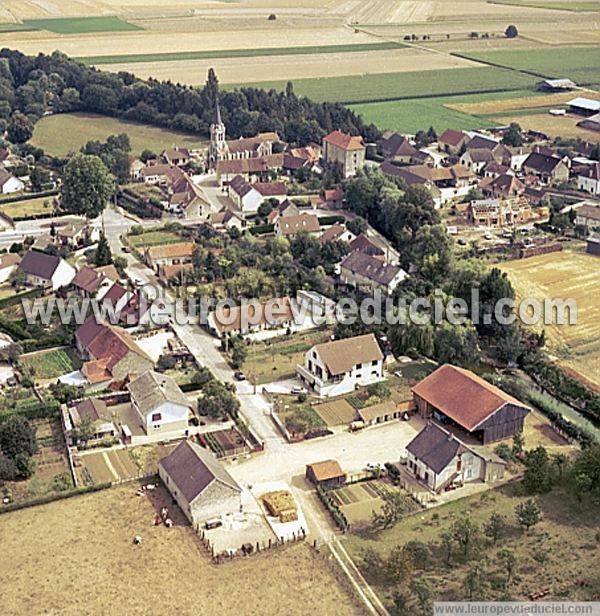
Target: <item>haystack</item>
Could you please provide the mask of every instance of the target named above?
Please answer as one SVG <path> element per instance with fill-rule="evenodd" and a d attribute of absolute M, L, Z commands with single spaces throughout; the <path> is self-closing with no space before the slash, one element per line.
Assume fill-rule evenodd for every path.
<path fill-rule="evenodd" d="M 298 518 L 297 509 L 293 498 L 289 491 L 280 490 L 267 493 L 262 496 L 262 499 L 269 512 L 273 516 L 278 517 L 281 522 L 287 522 L 296 521 Z"/>

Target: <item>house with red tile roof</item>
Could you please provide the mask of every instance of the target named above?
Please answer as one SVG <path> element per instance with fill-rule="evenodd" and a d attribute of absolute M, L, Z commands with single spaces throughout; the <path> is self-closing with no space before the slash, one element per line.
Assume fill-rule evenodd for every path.
<path fill-rule="evenodd" d="M 366 148 L 361 136 L 352 136 L 337 130 L 335 130 L 323 138 L 323 158 L 326 163 L 340 166 L 343 177 L 347 178 L 355 175 L 357 170 L 364 166 L 365 160 Z"/>

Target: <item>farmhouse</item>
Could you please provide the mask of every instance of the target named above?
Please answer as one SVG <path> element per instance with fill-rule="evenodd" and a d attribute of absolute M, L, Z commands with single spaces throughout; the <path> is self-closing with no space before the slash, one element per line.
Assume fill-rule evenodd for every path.
<path fill-rule="evenodd" d="M 343 189 L 339 188 L 324 190 L 324 200 L 327 208 L 334 209 L 339 209 L 343 208 L 344 202 L 344 193 Z"/>
<path fill-rule="evenodd" d="M 259 207 L 267 198 L 282 201 L 286 199 L 287 192 L 287 188 L 285 184 L 281 182 L 259 182 L 252 184 L 245 180 L 241 175 L 238 175 L 231 180 L 228 186 L 228 195 L 240 210 L 244 213 L 256 213 Z"/>
<path fill-rule="evenodd" d="M 191 263 L 193 252 L 196 245 L 192 242 L 181 242 L 179 243 L 168 244 L 148 247 L 145 251 L 144 258 L 148 266 L 156 270 L 159 266 L 170 265 L 175 265 L 187 263 Z"/>
<path fill-rule="evenodd" d="M 347 285 L 351 285 L 366 291 L 372 291 L 379 290 L 385 294 L 391 294 L 395 289 L 408 275 L 403 269 L 398 266 L 385 263 L 375 257 L 369 255 L 359 251 L 354 251 L 346 256 L 340 265 L 340 278 L 341 282 Z"/>
<path fill-rule="evenodd" d="M 460 157 L 460 164 L 476 173 L 480 173 L 489 163 L 497 162 L 491 149 L 480 148 L 482 149 L 469 149 Z"/>
<path fill-rule="evenodd" d="M 348 243 L 354 240 L 357 237 L 342 224 L 334 224 L 323 232 L 318 240 L 322 243 L 337 241 Z"/>
<path fill-rule="evenodd" d="M 327 489 L 337 487 L 345 484 L 346 480 L 346 475 L 342 470 L 339 464 L 336 460 L 327 460 L 306 465 L 306 478 L 315 485 Z"/>
<path fill-rule="evenodd" d="M 14 176 L 4 169 L 4 167 L 0 166 L 0 188 L 2 194 L 9 194 L 17 192 L 24 190 L 25 186 L 24 182 L 18 178 L 14 177 Z"/>
<path fill-rule="evenodd" d="M 118 274 L 113 265 L 100 268 L 94 268 L 87 266 L 83 266 L 74 276 L 72 283 L 78 295 L 89 298 L 94 297 L 98 294 L 106 293 L 110 288 L 114 282 L 118 281 Z"/>
<path fill-rule="evenodd" d="M 362 137 L 349 135 L 337 130 L 335 130 L 323 138 L 323 157 L 326 163 L 339 165 L 342 173 L 343 177 L 347 178 L 355 175 L 358 169 L 364 166 L 366 150 Z"/>
<path fill-rule="evenodd" d="M 75 335 L 76 347 L 82 359 L 87 360 L 82 369 L 84 375 L 92 385 L 113 380 L 118 381 L 124 381 L 130 374 L 142 372 L 153 368 L 153 360 L 143 352 L 130 335 L 122 329 L 105 323 L 98 323 L 92 315 L 76 330 Z"/>
<path fill-rule="evenodd" d="M 226 515 L 240 512 L 242 506 L 241 499 L 242 489 L 218 461 L 213 454 L 192 441 L 187 440 L 180 443 L 175 450 L 159 462 L 159 476 L 194 528 L 198 529 L 203 522 Z"/>
<path fill-rule="evenodd" d="M 132 407 L 137 413 L 147 434 L 180 431 L 187 431 L 190 412 L 190 403 L 173 378 L 167 375 L 157 373 L 152 370 L 147 370 L 128 384 L 127 389 L 130 394 Z"/>
<path fill-rule="evenodd" d="M 384 159 L 407 164 L 422 162 L 423 155 L 407 138 L 397 133 L 394 133 L 388 137 L 382 139 L 378 142 L 378 146 Z"/>
<path fill-rule="evenodd" d="M 597 162 L 580 171 L 577 177 L 577 183 L 578 189 L 589 193 L 593 195 L 600 195 L 600 163 Z"/>
<path fill-rule="evenodd" d="M 168 164 L 153 163 L 149 162 L 145 167 L 140 170 L 139 176 L 144 183 L 153 185 L 166 184 L 169 180 L 173 167 Z"/>
<path fill-rule="evenodd" d="M 249 181 L 255 181 L 263 179 L 268 180 L 269 176 L 274 172 L 279 172 L 283 167 L 284 156 L 282 152 L 276 154 L 266 155 L 253 158 L 243 159 L 219 160 L 216 166 L 216 173 L 218 182 L 221 186 L 231 181 L 236 175 L 240 175 Z"/>
<path fill-rule="evenodd" d="M 357 413 L 360 420 L 367 426 L 388 422 L 401 417 L 413 409 L 413 405 L 412 401 L 396 404 L 396 401 L 389 399 L 376 404 L 358 409 Z"/>
<path fill-rule="evenodd" d="M 319 232 L 320 228 L 318 217 L 313 214 L 305 213 L 293 216 L 281 216 L 276 220 L 274 229 L 276 237 L 294 237 L 300 233 L 315 233 Z"/>
<path fill-rule="evenodd" d="M 234 227 L 240 230 L 247 226 L 247 222 L 243 216 L 238 212 L 226 207 L 221 211 L 211 214 L 209 218 L 210 223 L 215 229 L 220 230 L 234 228 Z"/>
<path fill-rule="evenodd" d="M 73 444 L 76 445 L 79 440 L 78 432 L 85 423 L 89 422 L 93 428 L 93 433 L 90 440 L 99 440 L 108 437 L 116 437 L 117 431 L 112 416 L 105 402 L 99 398 L 85 398 L 74 403 L 67 409 L 67 413 L 63 414 L 67 436 L 71 438 Z"/>
<path fill-rule="evenodd" d="M 499 198 L 502 197 L 507 198 L 520 196 L 525 192 L 526 188 L 524 183 L 517 178 L 511 173 L 508 173 L 497 176 L 486 183 L 485 179 L 480 182 L 479 187 L 484 193 L 484 194 Z"/>
<path fill-rule="evenodd" d="M 191 156 L 189 150 L 186 148 L 173 147 L 162 152 L 162 157 L 168 165 L 181 167 L 189 164 Z"/>
<path fill-rule="evenodd" d="M 575 225 L 585 227 L 588 233 L 595 231 L 600 230 L 600 206 L 596 205 L 588 205 L 586 204 L 577 209 L 576 212 Z"/>
<path fill-rule="evenodd" d="M 366 385 L 379 381 L 383 379 L 383 354 L 373 333 L 316 345 L 306 353 L 304 365 L 297 365 L 297 374 L 302 381 L 313 387 L 316 393 L 322 396 L 340 395 L 353 391 L 357 386 Z"/>
<path fill-rule="evenodd" d="M 72 266 L 59 256 L 40 252 L 33 250 L 29 250 L 23 257 L 17 269 L 24 274 L 28 285 L 32 286 L 48 288 L 55 290 L 70 284 L 76 274 L 76 270 Z"/>
<path fill-rule="evenodd" d="M 476 134 L 472 134 L 471 138 L 466 141 L 465 146 L 466 150 L 475 150 L 482 149 L 493 150 L 499 145 L 498 141 L 490 137 L 478 134 L 474 133 Z"/>
<path fill-rule="evenodd" d="M 523 163 L 522 170 L 525 174 L 530 174 L 536 177 L 541 181 L 550 184 L 555 184 L 565 182 L 569 180 L 569 168 L 563 159 L 556 156 L 540 152 L 531 152 Z"/>
<path fill-rule="evenodd" d="M 86 222 L 82 221 L 76 220 L 56 230 L 56 234 L 55 238 L 56 242 L 64 246 L 67 246 L 72 249 L 75 249 L 87 242 L 97 239 L 97 232 L 94 232 Z"/>
<path fill-rule="evenodd" d="M 245 335 L 271 328 L 287 328 L 291 326 L 293 321 L 293 315 L 290 297 L 273 298 L 259 306 L 249 302 L 243 303 L 238 306 L 226 306 L 217 308 L 209 314 L 207 321 L 208 328 L 218 337 L 222 338 L 229 335 Z"/>
<path fill-rule="evenodd" d="M 449 488 L 463 485 L 468 482 L 478 481 L 493 482 L 503 478 L 506 464 L 499 457 L 481 453 L 463 443 L 453 434 L 437 424 L 430 422 L 406 447 L 408 470 L 431 490 L 437 493 Z"/>
<path fill-rule="evenodd" d="M 274 224 L 276 220 L 280 217 L 296 216 L 300 214 L 300 211 L 296 205 L 288 199 L 285 200 L 277 204 L 272 211 L 268 214 L 267 219 L 267 224 Z"/>
<path fill-rule="evenodd" d="M 453 129 L 446 129 L 438 139 L 438 149 L 449 154 L 457 155 L 468 139 L 467 135 L 461 131 L 451 130 Z"/>
<path fill-rule="evenodd" d="M 517 400 L 470 371 L 446 363 L 412 388 L 415 405 L 422 416 L 433 419 L 445 425 L 453 431 L 462 430 L 474 437 L 484 444 L 503 439 L 512 437 L 523 429 L 523 422 L 530 409 Z"/>

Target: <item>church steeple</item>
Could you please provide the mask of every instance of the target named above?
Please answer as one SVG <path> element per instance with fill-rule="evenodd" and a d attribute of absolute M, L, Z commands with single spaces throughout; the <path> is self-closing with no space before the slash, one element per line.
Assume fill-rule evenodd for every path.
<path fill-rule="evenodd" d="M 227 151 L 226 130 L 224 123 L 222 121 L 219 102 L 218 95 L 215 98 L 215 107 L 214 122 L 210 127 L 209 167 L 210 169 L 215 169 L 218 161 L 224 159 Z"/>

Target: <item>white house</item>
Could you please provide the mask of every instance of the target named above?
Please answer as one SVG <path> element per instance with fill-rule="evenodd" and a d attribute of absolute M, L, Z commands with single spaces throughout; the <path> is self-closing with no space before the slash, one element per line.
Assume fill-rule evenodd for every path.
<path fill-rule="evenodd" d="M 147 433 L 183 431 L 187 430 L 190 411 L 190 403 L 172 377 L 148 370 L 140 376 L 131 381 L 127 387 L 130 394 L 132 406 L 140 417 L 144 428 Z"/>
<path fill-rule="evenodd" d="M 600 163 L 595 163 L 579 173 L 577 177 L 577 183 L 578 189 L 594 195 L 600 195 Z"/>
<path fill-rule="evenodd" d="M 297 373 L 300 379 L 312 387 L 316 393 L 322 396 L 334 396 L 352 392 L 358 386 L 363 386 L 379 381 L 383 379 L 383 354 L 373 333 L 360 336 L 316 345 L 306 353 L 304 365 L 297 365 Z"/>
<path fill-rule="evenodd" d="M 194 528 L 198 529 L 203 522 L 218 519 L 223 516 L 240 512 L 242 507 L 241 499 L 242 489 L 230 475 L 212 453 L 193 442 L 187 440 L 182 442 L 166 457 L 159 461 L 159 474 L 163 482 Z"/>
<path fill-rule="evenodd" d="M 434 423 L 428 423 L 406 447 L 407 461 L 407 466 L 410 472 L 433 492 L 440 492 L 451 487 L 461 486 L 465 483 L 477 481 L 496 482 L 504 476 L 505 462 L 497 456 L 476 450 L 457 439 L 455 435 Z"/>
<path fill-rule="evenodd" d="M 397 265 L 393 265 L 368 254 L 356 250 L 347 255 L 340 264 L 340 279 L 344 284 L 354 286 L 364 291 L 372 291 L 379 290 L 385 294 L 392 294 L 398 285 L 409 276 L 407 272 Z"/>
<path fill-rule="evenodd" d="M 281 182 L 259 182 L 252 184 L 246 180 L 243 176 L 238 175 L 231 180 L 228 186 L 228 195 L 243 213 L 255 214 L 265 199 L 275 199 L 280 202 L 286 199 L 287 195 L 287 188 L 285 184 Z"/>
<path fill-rule="evenodd" d="M 0 186 L 2 194 L 9 194 L 17 192 L 24 190 L 25 186 L 23 181 L 9 173 L 4 168 L 0 166 Z"/>
<path fill-rule="evenodd" d="M 25 274 L 27 283 L 32 286 L 39 286 L 51 288 L 55 290 L 65 286 L 69 285 L 75 276 L 76 270 L 63 259 L 56 255 L 52 255 L 34 250 L 29 250 L 23 257 L 17 269 Z"/>
<path fill-rule="evenodd" d="M 0 283 L 6 282 L 10 276 L 16 269 L 21 260 L 20 256 L 15 253 L 7 253 L 0 256 Z"/>

